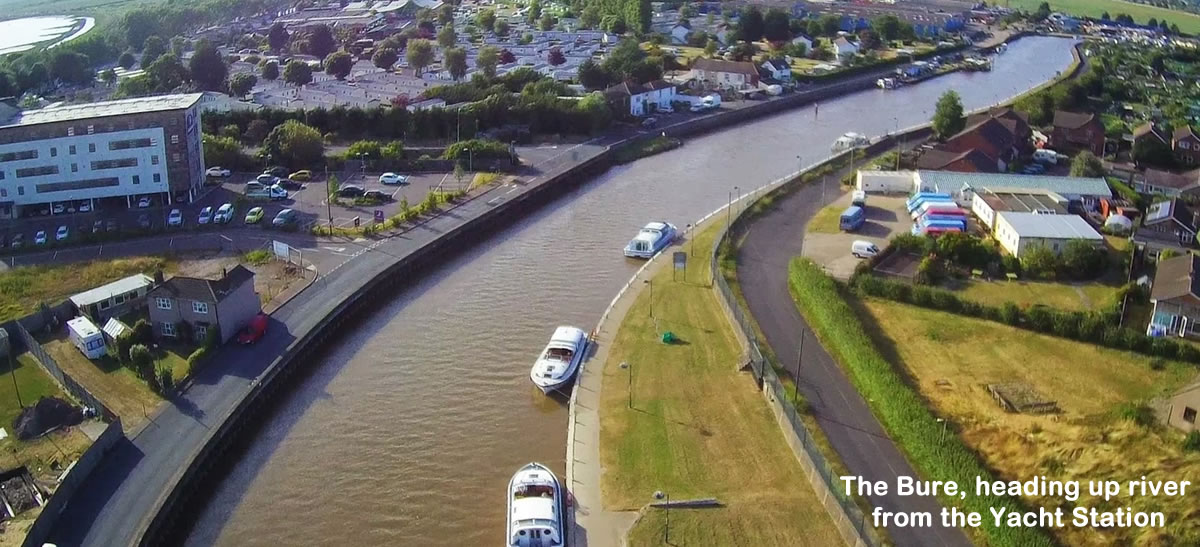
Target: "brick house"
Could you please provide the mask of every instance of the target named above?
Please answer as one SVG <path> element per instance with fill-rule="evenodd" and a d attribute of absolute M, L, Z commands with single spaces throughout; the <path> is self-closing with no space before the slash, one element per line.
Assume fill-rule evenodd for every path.
<path fill-rule="evenodd" d="M 1031 129 L 1024 115 L 1009 108 L 1000 108 L 968 117 L 966 128 L 922 156 L 918 161 L 918 167 L 922 169 L 945 170 L 963 172 L 1003 172 L 1011 161 L 1031 151 Z"/>
<path fill-rule="evenodd" d="M 998 172 L 996 162 L 984 153 L 976 149 L 971 149 L 965 152 L 953 152 L 944 150 L 934 149 L 924 153 L 917 159 L 917 169 L 961 172 L 990 173 Z"/>
<path fill-rule="evenodd" d="M 156 338 L 176 339 L 185 330 L 184 323 L 189 326 L 196 342 L 204 340 L 210 328 L 217 328 L 222 342 L 229 340 L 261 310 L 259 297 L 254 291 L 254 273 L 239 264 L 232 269 L 224 272 L 221 278 L 214 280 L 177 276 L 159 284 L 147 294 L 151 321 Z"/>
<path fill-rule="evenodd" d="M 1188 165 L 1196 165 L 1200 164 L 1200 138 L 1189 124 L 1176 129 L 1173 133 L 1171 145 L 1175 155 L 1181 163 Z"/>
<path fill-rule="evenodd" d="M 1161 194 L 1171 197 L 1187 197 L 1200 195 L 1200 168 L 1187 172 L 1178 173 L 1154 168 L 1148 168 L 1142 173 L 1142 178 L 1133 184 L 1134 189 L 1142 193 Z"/>
<path fill-rule="evenodd" d="M 1200 257 L 1188 253 L 1183 255 L 1159 261 L 1150 297 L 1154 309 L 1147 329 L 1147 334 L 1161 336 L 1200 337 L 1200 281 L 1197 277 L 1197 268 L 1200 264 Z"/>
<path fill-rule="evenodd" d="M 1137 147 L 1139 144 L 1148 139 L 1153 139 L 1164 145 L 1169 144 L 1166 138 L 1162 133 L 1152 122 L 1148 122 L 1136 128 L 1132 131 L 1133 139 L 1133 146 Z"/>
<path fill-rule="evenodd" d="M 693 62 L 692 69 L 695 79 L 707 88 L 720 88 L 738 90 L 757 87 L 759 82 L 759 72 L 754 63 L 742 61 L 738 62 L 713 59 L 698 58 Z"/>
<path fill-rule="evenodd" d="M 1105 140 L 1105 130 L 1103 125 L 1095 114 L 1089 113 L 1078 113 L 1059 110 L 1055 112 L 1053 122 L 1053 130 L 1051 138 L 1052 145 L 1060 150 L 1069 149 L 1088 150 L 1098 157 L 1103 155 Z"/>

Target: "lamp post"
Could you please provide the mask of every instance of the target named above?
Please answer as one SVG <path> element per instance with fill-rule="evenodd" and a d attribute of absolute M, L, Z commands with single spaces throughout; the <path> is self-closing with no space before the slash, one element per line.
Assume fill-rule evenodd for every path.
<path fill-rule="evenodd" d="M 685 231 L 688 235 L 688 257 L 692 256 L 692 251 L 694 248 L 694 238 L 691 232 L 693 227 L 689 222 L 686 227 Z M 685 278 L 686 276 L 686 262 L 685 264 Z"/>
<path fill-rule="evenodd" d="M 331 206 L 332 196 L 331 181 L 328 170 L 328 165 L 326 165 L 324 169 L 325 173 L 326 189 L 326 194 L 327 212 L 330 231 L 330 235 L 332 236 L 332 228 L 333 220 Z"/>
<path fill-rule="evenodd" d="M 647 279 L 642 282 L 649 286 L 649 315 L 652 319 L 654 317 L 653 308 L 653 284 L 651 279 Z"/>
<path fill-rule="evenodd" d="M 793 406 L 797 405 L 798 399 L 798 389 L 802 359 L 803 349 L 805 337 L 805 331 L 801 328 L 801 336 L 797 356 L 797 362 L 796 371 L 793 379 L 794 383 Z"/>
<path fill-rule="evenodd" d="M 361 170 L 363 178 L 363 182 L 365 183 L 366 179 L 365 173 L 366 169 L 366 153 L 361 151 L 358 155 L 360 158 Z"/>
<path fill-rule="evenodd" d="M 473 172 L 473 150 L 469 147 L 465 149 L 468 153 L 469 160 L 468 169 L 469 172 Z"/>
<path fill-rule="evenodd" d="M 628 371 L 627 378 L 627 389 L 628 397 L 627 408 L 632 409 L 632 368 L 629 363 L 624 361 L 620 363 L 619 367 Z"/>
<path fill-rule="evenodd" d="M 797 162 L 797 168 L 798 166 L 797 176 L 799 177 L 800 175 L 803 171 L 803 162 L 801 154 L 796 156 Z"/>
<path fill-rule="evenodd" d="M 947 423 L 946 419 L 942 418 L 938 418 L 935 420 L 943 425 L 939 438 L 939 445 L 941 445 L 944 439 L 947 427 Z"/>
<path fill-rule="evenodd" d="M 664 543 L 669 543 L 669 520 L 670 500 L 669 493 L 666 493 L 660 490 L 654 493 L 654 498 L 657 500 L 661 500 L 665 498 L 665 506 L 664 504 L 665 516 Z"/>

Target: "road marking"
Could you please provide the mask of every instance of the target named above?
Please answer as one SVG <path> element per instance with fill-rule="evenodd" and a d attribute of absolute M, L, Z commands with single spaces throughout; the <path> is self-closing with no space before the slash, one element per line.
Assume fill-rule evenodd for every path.
<path fill-rule="evenodd" d="M 331 247 L 325 246 L 327 247 L 322 247 L 322 248 L 330 251 L 336 253 L 341 253 L 345 251 L 345 247 Z"/>
<path fill-rule="evenodd" d="M 485 203 L 490 206 L 494 206 L 499 203 L 503 201 L 505 199 L 502 195 L 498 197 L 492 199 Z"/>
<path fill-rule="evenodd" d="M 518 190 L 518 187 L 514 185 L 511 186 L 513 187 L 509 189 L 506 193 L 507 194 L 509 194 L 513 192 Z"/>

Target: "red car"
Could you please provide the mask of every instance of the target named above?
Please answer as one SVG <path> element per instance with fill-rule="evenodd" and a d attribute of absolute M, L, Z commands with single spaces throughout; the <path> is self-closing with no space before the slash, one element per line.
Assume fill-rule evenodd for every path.
<path fill-rule="evenodd" d="M 238 336 L 238 343 L 245 345 L 252 344 L 256 342 L 264 336 L 267 330 L 269 320 L 266 314 L 260 313 L 250 320 L 250 321 L 241 331 Z"/>

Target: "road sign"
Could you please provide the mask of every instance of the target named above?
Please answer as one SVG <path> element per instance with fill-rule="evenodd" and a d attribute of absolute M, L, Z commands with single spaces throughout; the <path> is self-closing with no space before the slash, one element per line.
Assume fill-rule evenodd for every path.
<path fill-rule="evenodd" d="M 286 261 L 289 257 L 289 245 L 284 242 L 276 240 L 272 240 L 273 248 L 273 252 L 276 257 Z"/>
<path fill-rule="evenodd" d="M 385 221 L 384 212 L 381 210 L 374 210 L 374 221 L 381 223 Z"/>
<path fill-rule="evenodd" d="M 677 270 L 682 269 L 686 269 L 687 253 L 682 251 L 678 251 L 673 253 L 674 268 Z"/>

